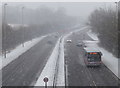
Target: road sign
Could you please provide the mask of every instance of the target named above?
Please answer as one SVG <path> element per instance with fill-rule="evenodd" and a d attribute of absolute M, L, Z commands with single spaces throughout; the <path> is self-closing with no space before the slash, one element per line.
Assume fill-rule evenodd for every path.
<path fill-rule="evenodd" d="M 48 82 L 48 78 L 46 76 L 43 80 L 44 82 Z"/>
<path fill-rule="evenodd" d="M 47 86 L 48 78 L 46 76 L 43 80 L 45 83 L 45 88 L 47 88 Z"/>

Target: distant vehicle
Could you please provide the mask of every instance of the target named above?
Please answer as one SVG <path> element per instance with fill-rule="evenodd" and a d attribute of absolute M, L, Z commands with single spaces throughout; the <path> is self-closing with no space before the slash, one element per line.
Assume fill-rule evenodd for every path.
<path fill-rule="evenodd" d="M 92 48 L 84 48 L 85 50 L 85 56 L 84 61 L 87 66 L 100 66 L 102 63 L 101 58 L 102 54 L 99 50 Z"/>
<path fill-rule="evenodd" d="M 72 40 L 67 40 L 67 43 L 72 43 Z"/>
<path fill-rule="evenodd" d="M 81 47 L 85 45 L 82 41 L 79 41 L 76 45 L 76 46 Z"/>
<path fill-rule="evenodd" d="M 83 43 L 79 42 L 79 44 L 78 42 L 76 46 L 82 47 L 83 45 Z"/>

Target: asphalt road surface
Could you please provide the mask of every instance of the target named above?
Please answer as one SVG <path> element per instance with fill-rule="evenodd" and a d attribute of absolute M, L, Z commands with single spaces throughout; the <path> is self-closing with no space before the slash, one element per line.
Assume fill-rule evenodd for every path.
<path fill-rule="evenodd" d="M 33 86 L 35 83 L 40 74 L 48 59 L 56 43 L 57 40 L 58 39 L 53 36 L 49 36 L 45 38 L 41 41 L 26 52 L 20 56 L 15 60 L 13 61 L 5 67 L 2 70 L 2 86 Z"/>
<path fill-rule="evenodd" d="M 65 43 L 65 58 L 66 66 L 66 70 L 67 76 L 66 74 L 67 82 L 66 81 L 67 85 L 68 86 L 116 86 L 117 88 L 118 84 L 118 79 L 103 63 L 102 66 L 98 67 L 89 67 L 88 69 L 84 63 L 84 51 L 83 47 L 79 47 L 75 45 L 78 43 L 78 40 L 92 40 L 86 33 L 87 30 L 83 30 L 81 31 L 71 35 L 71 36 L 67 38 L 72 40 L 72 43 Z"/>

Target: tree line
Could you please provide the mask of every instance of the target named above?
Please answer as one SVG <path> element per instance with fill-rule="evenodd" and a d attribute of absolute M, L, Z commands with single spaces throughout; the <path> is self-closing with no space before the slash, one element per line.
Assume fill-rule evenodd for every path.
<path fill-rule="evenodd" d="M 31 13 L 35 15 L 33 15 L 30 17 L 29 18 L 30 13 L 26 18 L 27 15 L 24 15 L 23 24 L 23 25 L 19 26 L 17 29 L 9 25 L 7 24 L 9 23 L 3 23 L 2 26 L 2 48 L 3 52 L 6 50 L 10 50 L 15 48 L 18 45 L 23 43 L 23 42 L 31 40 L 37 37 L 39 37 L 46 34 L 55 32 L 64 33 L 66 29 L 67 29 L 73 26 L 77 23 L 76 18 L 71 16 L 67 15 L 64 8 L 61 8 L 55 11 L 52 11 L 51 9 L 44 7 L 45 8 L 38 9 L 35 11 L 31 12 Z M 8 22 L 13 22 L 13 26 L 16 21 L 16 20 L 11 21 L 13 20 L 12 19 L 8 17 L 9 21 Z M 22 26 L 25 24 L 29 25 L 27 26 Z M 16 15 L 14 19 L 17 19 L 17 17 Z M 29 14 L 31 10 L 29 11 L 28 9 L 28 12 Z M 7 17 L 9 14 L 8 12 Z M 29 20 L 30 22 L 27 21 Z"/>
<path fill-rule="evenodd" d="M 99 45 L 103 47 L 110 52 L 113 53 L 114 56 L 118 57 L 118 53 L 120 53 L 120 51 L 118 51 L 118 24 L 117 11 L 111 8 L 105 8 L 107 9 L 101 8 L 99 8 L 94 11 L 92 13 L 89 18 L 89 23 L 93 32 L 94 32 L 99 35 L 98 36 L 98 37 L 100 41 Z"/>
<path fill-rule="evenodd" d="M 120 2 L 118 2 L 118 56 L 120 59 Z"/>

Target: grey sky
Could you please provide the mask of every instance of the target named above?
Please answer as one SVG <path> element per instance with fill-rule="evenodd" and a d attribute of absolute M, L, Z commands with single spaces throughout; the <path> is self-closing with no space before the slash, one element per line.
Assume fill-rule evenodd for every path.
<path fill-rule="evenodd" d="M 30 3 L 26 2 L 28 3 L 20 3 L 12 2 L 7 4 L 9 5 L 7 6 L 15 6 L 19 7 L 24 6 L 27 8 L 35 9 L 40 7 L 45 6 L 49 7 L 53 9 L 57 9 L 58 7 L 62 7 L 66 8 L 67 13 L 70 15 L 78 16 L 84 19 L 88 19 L 87 18 L 90 14 L 91 12 L 97 8 L 102 7 L 102 8 L 109 7 L 109 6 L 113 8 L 115 8 L 115 3 L 113 2 L 105 2 L 107 3 L 103 2 L 38 2 L 34 3 L 36 2 L 32 3 L 34 2 Z M 0 25 L 1 23 L 1 19 L 2 21 L 1 17 L 1 13 L 0 16 Z M 0 14 L 1 12 L 3 10 L 0 10 Z M 0 31 L 1 29 L 1 24 L 0 26 Z M 0 5 L 1 7 L 1 3 Z"/>
<path fill-rule="evenodd" d="M 34 3 L 36 2 L 32 3 L 34 2 L 30 3 L 27 3 L 29 2 L 22 4 L 24 3 L 17 3 L 17 4 L 13 2 L 14 3 L 9 3 L 9 5 L 21 6 L 22 5 L 26 7 L 26 8 L 30 8 L 35 9 L 39 7 L 45 6 L 49 7 L 53 9 L 57 9 L 59 7 L 64 7 L 69 15 L 79 16 L 83 18 L 87 18 L 94 9 L 101 7 L 105 8 L 106 7 L 110 7 L 115 8 L 115 3 L 113 2 L 105 2 L 107 3 L 103 2 L 42 2 Z"/>

